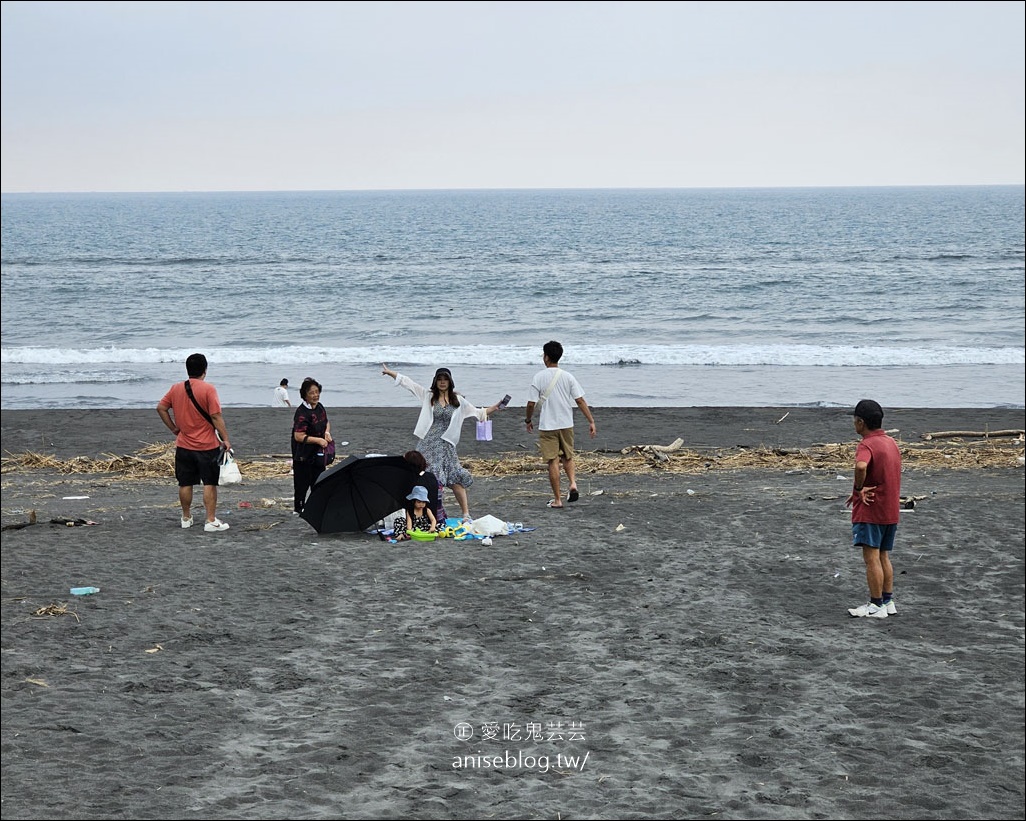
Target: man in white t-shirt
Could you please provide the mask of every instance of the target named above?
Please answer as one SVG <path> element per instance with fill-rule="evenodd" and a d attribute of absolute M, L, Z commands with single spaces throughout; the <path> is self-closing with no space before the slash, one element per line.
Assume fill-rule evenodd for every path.
<path fill-rule="evenodd" d="M 563 354 L 563 347 L 559 342 L 549 341 L 543 347 L 543 361 L 546 367 L 535 375 L 529 389 L 529 400 L 526 407 L 525 423 L 529 432 L 533 431 L 533 417 L 536 406 L 540 408 L 539 417 L 539 447 L 542 457 L 547 463 L 549 478 L 554 497 L 548 504 L 549 508 L 560 509 L 564 507 L 561 491 L 560 465 L 566 474 L 569 483 L 568 502 L 575 502 L 579 498 L 574 465 L 574 407 L 579 407 L 589 423 L 590 437 L 596 437 L 596 425 L 591 411 L 584 397 L 584 392 L 574 375 L 559 369 L 558 363 Z"/>
<path fill-rule="evenodd" d="M 283 378 L 278 387 L 274 388 L 272 407 L 291 407 L 291 403 L 288 392 L 288 378 Z"/>

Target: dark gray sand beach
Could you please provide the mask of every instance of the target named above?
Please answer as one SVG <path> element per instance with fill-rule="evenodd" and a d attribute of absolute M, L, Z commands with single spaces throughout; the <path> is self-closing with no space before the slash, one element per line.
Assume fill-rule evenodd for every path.
<path fill-rule="evenodd" d="M 286 460 L 290 410 L 227 408 L 224 413 L 245 481 L 219 491 L 225 534 L 180 529 L 174 479 L 104 471 L 68 472 L 77 458 L 125 457 L 171 439 L 153 410 L 2 412 L 2 818 L 206 819 L 451 818 L 1020 819 L 1024 817 L 1024 442 L 1008 436 L 922 439 L 924 433 L 1022 430 L 1022 409 L 888 409 L 884 424 L 908 450 L 902 490 L 916 505 L 902 514 L 895 553 L 897 615 L 882 620 L 854 619 L 846 611 L 867 597 L 861 557 L 851 546 L 847 509 L 855 436 L 847 410 L 798 408 L 594 409 L 600 434 L 592 441 L 578 418 L 580 501 L 549 511 L 547 482 L 518 408 L 495 416 L 492 442 L 477 442 L 469 424 L 458 450 L 477 478 L 469 492 L 472 511 L 535 529 L 482 541 L 387 544 L 368 534 L 320 534 L 292 513 Z M 341 453 L 400 453 L 411 447 L 415 408 L 328 408 Z M 627 461 L 620 451 L 642 445 L 669 445 L 679 438 L 697 460 L 687 471 L 657 459 Z M 101 592 L 77 598 L 68 589 L 85 584 Z M 33 468 L 24 453 L 55 458 Z"/>

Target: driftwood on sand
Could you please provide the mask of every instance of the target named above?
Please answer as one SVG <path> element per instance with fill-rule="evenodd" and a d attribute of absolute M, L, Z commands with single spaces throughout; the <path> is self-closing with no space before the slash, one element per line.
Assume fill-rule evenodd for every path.
<path fill-rule="evenodd" d="M 646 455 L 656 462 L 665 462 L 670 460 L 666 454 L 682 450 L 685 441 L 679 437 L 669 445 L 635 445 L 624 448 L 619 451 L 622 455 L 628 455 L 632 453 L 638 453 Z"/>

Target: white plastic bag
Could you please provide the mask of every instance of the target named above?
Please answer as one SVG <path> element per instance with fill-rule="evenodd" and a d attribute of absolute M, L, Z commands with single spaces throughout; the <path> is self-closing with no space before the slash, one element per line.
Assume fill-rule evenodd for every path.
<path fill-rule="evenodd" d="M 476 439 L 479 441 L 492 441 L 492 420 L 485 420 L 476 422 Z"/>
<path fill-rule="evenodd" d="M 242 482 L 242 477 L 240 469 L 234 458 L 231 450 L 224 450 L 219 461 L 220 471 L 218 483 L 220 485 L 236 484 Z"/>
<path fill-rule="evenodd" d="M 475 518 L 469 528 L 470 532 L 476 535 L 488 537 L 498 535 L 508 535 L 508 527 L 506 522 L 491 515 L 486 515 L 476 519 Z"/>

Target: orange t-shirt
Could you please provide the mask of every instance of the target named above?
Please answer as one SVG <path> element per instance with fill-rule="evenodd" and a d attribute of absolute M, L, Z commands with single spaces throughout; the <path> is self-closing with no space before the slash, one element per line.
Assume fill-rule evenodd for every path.
<path fill-rule="evenodd" d="M 198 410 L 186 391 L 184 381 L 173 385 L 161 400 L 159 404 L 169 409 L 175 423 L 179 427 L 180 431 L 176 438 L 176 446 L 191 450 L 212 450 L 220 446 L 214 427 Z M 214 386 L 200 379 L 190 379 L 189 383 L 197 402 L 211 415 L 222 413 L 218 395 Z"/>

